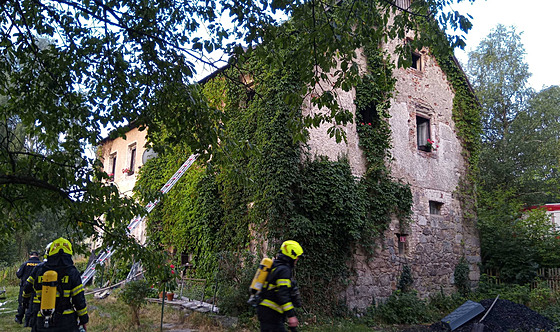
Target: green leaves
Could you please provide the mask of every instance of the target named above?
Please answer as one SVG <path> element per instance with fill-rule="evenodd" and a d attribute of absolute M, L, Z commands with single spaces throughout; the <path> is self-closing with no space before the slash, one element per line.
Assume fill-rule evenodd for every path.
<path fill-rule="evenodd" d="M 558 178 L 558 149 L 559 111 L 558 102 L 560 94 L 558 87 L 551 87 L 536 94 L 528 85 L 528 80 L 531 74 L 524 59 L 525 52 L 518 33 L 514 29 L 498 25 L 470 56 L 468 68 L 478 97 L 483 108 L 483 142 L 481 156 L 481 177 L 483 189 L 490 190 L 503 183 L 508 183 L 516 192 L 519 198 L 527 204 L 540 204 L 548 202 L 556 202 L 560 197 L 560 193 L 557 189 Z"/>
<path fill-rule="evenodd" d="M 268 1 L 224 1 L 214 0 L 194 2 L 141 0 L 111 1 L 72 0 L 61 3 L 40 1 L 8 1 L 2 7 L 0 18 L 0 74 L 0 123 L 3 127 L 0 138 L 0 209 L 13 220 L 31 220 L 35 212 L 51 206 L 61 207 L 78 232 L 98 236 L 97 226 L 103 228 L 106 244 L 128 245 L 125 226 L 134 215 L 144 212 L 133 200 L 119 197 L 118 189 L 101 182 L 106 176 L 92 157 L 84 157 L 87 148 L 98 143 L 104 130 L 132 123 L 147 128 L 155 149 L 184 160 L 185 151 L 204 151 L 210 156 L 215 178 L 202 180 L 205 195 L 192 198 L 192 203 L 211 206 L 212 214 L 199 210 L 191 211 L 171 198 L 167 211 L 155 212 L 154 227 L 164 220 L 180 234 L 196 235 L 202 246 L 198 253 L 202 256 L 223 243 L 203 234 L 219 229 L 224 234 L 239 232 L 230 248 L 239 248 L 247 242 L 247 231 L 239 231 L 250 222 L 287 224 L 293 215 L 300 157 L 300 144 L 307 138 L 306 127 L 332 123 L 327 133 L 340 142 L 346 136 L 339 126 L 353 121 L 350 111 L 339 107 L 334 89 L 349 91 L 362 81 L 354 52 L 365 45 L 375 45 L 418 28 L 423 32 L 414 44 L 448 49 L 447 41 L 438 44 L 439 30 L 428 13 L 441 12 L 448 1 L 412 1 L 410 8 L 397 8 L 389 1 L 339 2 L 326 7 L 322 3 L 280 0 Z M 217 93 L 211 101 L 200 86 L 193 84 L 198 63 L 217 69 L 226 62 L 208 60 L 207 55 L 216 49 L 237 56 L 225 78 L 235 82 L 248 72 L 232 69 L 248 69 L 255 80 L 254 96 L 227 83 L 227 89 L 238 92 L 232 100 Z M 372 131 L 364 141 L 372 149 L 368 159 L 376 170 L 380 169 L 388 142 L 381 139 L 386 133 L 381 124 L 379 137 Z M 377 75 L 371 88 L 381 115 L 390 96 L 388 75 Z M 301 119 L 300 109 L 306 95 L 313 95 L 312 104 L 326 111 L 321 116 Z M 441 17 L 440 21 L 462 29 L 470 27 L 464 18 L 455 14 Z M 143 183 L 147 198 L 156 196 L 147 192 L 161 179 L 156 177 L 152 183 Z M 172 212 L 186 212 L 184 221 L 167 217 Z M 229 13 L 232 24 L 222 23 L 222 12 Z M 177 192 L 193 194 L 194 188 L 182 188 Z M 225 225 L 219 228 L 211 218 L 219 218 Z M 205 219 L 203 226 L 192 222 L 198 217 Z M 254 209 L 246 213 L 248 203 L 254 203 Z M 378 62 L 384 70 L 388 68 L 386 62 Z M 216 205 L 208 203 L 217 196 Z"/>

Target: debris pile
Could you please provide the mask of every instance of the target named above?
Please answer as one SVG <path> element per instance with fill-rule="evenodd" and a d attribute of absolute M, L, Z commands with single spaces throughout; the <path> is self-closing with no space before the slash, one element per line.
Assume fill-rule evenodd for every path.
<path fill-rule="evenodd" d="M 506 300 L 498 299 L 492 309 L 482 322 L 485 332 L 490 331 L 494 332 L 523 331 L 547 331 L 555 329 L 552 321 L 523 305 Z M 454 332 L 471 332 L 474 324 L 479 322 L 494 300 L 492 299 L 481 300 L 480 304 L 485 308 L 485 312 L 481 313 L 476 317 L 463 325 L 455 329 Z M 438 322 L 430 326 L 426 331 L 440 331 L 442 332 L 451 330 L 442 322 Z"/>

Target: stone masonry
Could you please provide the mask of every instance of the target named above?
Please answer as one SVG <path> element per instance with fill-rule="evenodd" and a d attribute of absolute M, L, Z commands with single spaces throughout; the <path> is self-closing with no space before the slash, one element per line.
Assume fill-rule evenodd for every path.
<path fill-rule="evenodd" d="M 451 85 L 433 57 L 424 49 L 420 54 L 419 68 L 395 69 L 393 74 L 397 78 L 396 92 L 390 106 L 392 137 L 392 159 L 390 166 L 394 177 L 411 186 L 413 197 L 412 222 L 408 230 L 400 230 L 398 221 L 394 219 L 382 238 L 376 240 L 377 249 L 374 257 L 368 257 L 356 247 L 352 265 L 356 273 L 345 294 L 348 306 L 361 311 L 376 301 L 384 300 L 395 290 L 404 264 L 411 268 L 415 288 L 423 298 L 442 290 L 448 294 L 455 290 L 454 281 L 454 269 L 461 257 L 465 257 L 469 264 L 469 278 L 474 286 L 479 278 L 480 248 L 478 234 L 474 223 L 464 218 L 456 193 L 458 184 L 465 171 L 465 162 L 452 115 L 454 92 Z M 359 177 L 363 175 L 366 168 L 364 156 L 358 145 L 358 138 L 355 122 L 344 127 L 348 141 L 339 143 L 326 135 L 326 129 L 329 125 L 310 130 L 309 146 L 311 154 L 315 156 L 324 155 L 335 161 L 342 156 L 348 159 L 353 173 Z M 439 146 L 436 151 L 426 152 L 417 147 L 417 116 L 429 120 L 430 136 Z M 355 112 L 354 98 L 355 91 L 338 93 L 339 104 Z M 308 101 L 303 113 L 314 113 L 322 111 L 313 108 Z M 365 57 L 358 50 L 359 62 L 365 67 Z M 394 43 L 385 46 L 390 51 L 394 48 Z M 437 210 L 430 213 L 430 204 Z M 405 238 L 396 235 L 406 234 Z"/>

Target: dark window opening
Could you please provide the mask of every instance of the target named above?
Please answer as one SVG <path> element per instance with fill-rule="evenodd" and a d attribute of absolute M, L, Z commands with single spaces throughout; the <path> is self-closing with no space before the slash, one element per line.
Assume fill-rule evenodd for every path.
<path fill-rule="evenodd" d="M 408 234 L 395 233 L 396 237 L 397 237 L 398 249 L 399 254 L 402 255 L 406 253 L 407 247 L 407 242 Z"/>
<path fill-rule="evenodd" d="M 251 103 L 253 101 L 256 94 L 256 91 L 252 88 L 251 88 L 247 90 L 247 104 Z"/>
<path fill-rule="evenodd" d="M 427 151 L 431 150 L 427 147 L 428 140 L 430 137 L 430 120 L 427 118 L 422 117 L 417 115 L 416 119 L 417 131 L 417 141 L 418 149 L 420 150 Z"/>
<path fill-rule="evenodd" d="M 136 157 L 136 147 L 133 147 L 130 152 L 130 161 L 129 174 L 134 174 L 135 161 Z"/>
<path fill-rule="evenodd" d="M 188 253 L 182 252 L 181 255 L 181 265 L 187 265 L 185 264 L 189 263 L 189 257 Z"/>
<path fill-rule="evenodd" d="M 417 70 L 422 70 L 421 55 L 421 54 L 414 52 L 412 52 L 412 62 L 411 67 Z"/>
<path fill-rule="evenodd" d="M 429 201 L 429 206 L 430 214 L 433 215 L 441 215 L 441 211 L 442 209 L 443 203 L 435 201 Z"/>
<path fill-rule="evenodd" d="M 378 125 L 379 119 L 379 115 L 376 108 L 377 104 L 378 103 L 372 102 L 365 107 L 359 110 L 359 117 L 358 122 L 360 122 L 367 125 L 368 124 L 374 126 Z"/>
<path fill-rule="evenodd" d="M 110 156 L 110 173 L 109 175 L 114 178 L 115 173 L 116 171 L 117 157 L 116 153 Z"/>

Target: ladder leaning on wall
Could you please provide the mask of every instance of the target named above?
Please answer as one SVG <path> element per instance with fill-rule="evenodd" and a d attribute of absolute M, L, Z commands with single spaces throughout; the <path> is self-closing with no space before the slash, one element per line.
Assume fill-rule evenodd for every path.
<path fill-rule="evenodd" d="M 96 259 L 91 262 L 81 276 L 82 282 L 85 285 L 95 274 L 97 265 L 101 264 L 102 265 L 112 256 L 115 251 L 112 247 L 109 247 L 100 254 Z M 182 165 L 160 190 L 161 194 L 166 194 L 186 172 L 194 162 L 198 158 L 199 154 L 192 154 Z M 142 216 L 138 215 L 132 220 L 127 227 L 127 233 L 130 237 L 132 231 L 145 220 L 146 216 Z M 156 200 L 147 204 L 145 208 L 149 214 L 161 200 L 157 199 Z M 128 276 L 138 265 L 136 262 Z"/>

